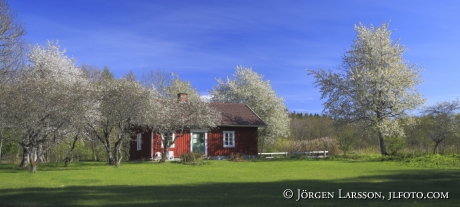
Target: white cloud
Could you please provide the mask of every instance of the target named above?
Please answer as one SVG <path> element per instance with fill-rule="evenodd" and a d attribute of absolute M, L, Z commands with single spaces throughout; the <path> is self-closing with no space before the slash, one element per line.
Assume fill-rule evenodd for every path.
<path fill-rule="evenodd" d="M 211 98 L 211 96 L 209 95 L 203 95 L 199 97 L 202 98 L 200 99 L 206 102 L 210 102 Z"/>

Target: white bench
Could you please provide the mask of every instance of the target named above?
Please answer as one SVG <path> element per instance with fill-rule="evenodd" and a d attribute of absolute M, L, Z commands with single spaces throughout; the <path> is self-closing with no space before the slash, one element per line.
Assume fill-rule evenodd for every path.
<path fill-rule="evenodd" d="M 174 151 L 169 151 L 167 156 L 166 159 L 169 160 L 174 160 Z M 160 152 L 156 152 L 155 155 L 154 160 L 158 161 L 159 160 L 162 158 L 162 153 Z"/>
<path fill-rule="evenodd" d="M 269 153 L 259 153 L 258 152 L 259 156 L 269 155 L 265 158 L 274 158 L 273 155 L 285 155 L 286 158 L 288 153 L 289 152 L 273 152 Z"/>
<path fill-rule="evenodd" d="M 328 151 L 324 150 L 322 151 L 315 151 L 299 152 L 292 152 L 292 155 L 307 155 L 307 157 L 312 158 L 324 158 L 328 156 Z"/>

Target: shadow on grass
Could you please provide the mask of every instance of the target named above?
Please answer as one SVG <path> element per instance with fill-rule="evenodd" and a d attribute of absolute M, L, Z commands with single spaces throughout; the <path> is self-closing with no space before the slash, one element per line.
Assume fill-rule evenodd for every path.
<path fill-rule="evenodd" d="M 0 189 L 0 206 L 117 206 L 257 206 L 385 206 L 458 206 L 460 202 L 460 172 L 456 170 L 435 171 L 415 170 L 410 172 L 396 171 L 390 175 L 378 175 L 357 177 L 352 179 L 346 179 L 327 181 L 315 180 L 306 174 L 305 180 L 289 180 L 273 182 L 238 183 L 214 183 L 191 185 L 144 186 L 74 186 L 55 188 Z M 429 192 L 448 192 L 449 199 L 398 199 L 388 200 L 389 192 L 421 192 L 425 194 Z M 339 199 L 339 189 L 342 189 L 342 198 L 348 192 L 381 192 L 385 199 Z M 334 198 L 326 199 L 303 199 L 297 202 L 298 194 L 298 189 L 314 192 L 334 192 Z M 295 196 L 291 199 L 285 199 L 282 192 L 286 189 L 292 189 Z"/>
<path fill-rule="evenodd" d="M 85 167 L 90 166 L 94 167 L 105 166 L 110 166 L 105 162 L 98 162 L 86 161 L 84 162 L 72 162 L 68 167 L 64 167 L 64 163 L 60 162 L 46 163 L 39 163 L 38 166 L 38 172 L 45 171 L 69 171 L 80 170 L 84 170 L 86 169 L 81 167 Z M 0 174 L 3 173 L 18 173 L 22 171 L 29 171 L 30 167 L 30 165 L 24 168 L 20 167 L 19 168 L 19 164 L 0 164 Z"/>
<path fill-rule="evenodd" d="M 276 158 L 262 158 L 250 159 L 246 161 L 255 162 L 296 162 L 300 160 L 303 161 L 321 161 L 326 159 L 314 158 L 313 158 L 295 157 L 280 157 Z"/>

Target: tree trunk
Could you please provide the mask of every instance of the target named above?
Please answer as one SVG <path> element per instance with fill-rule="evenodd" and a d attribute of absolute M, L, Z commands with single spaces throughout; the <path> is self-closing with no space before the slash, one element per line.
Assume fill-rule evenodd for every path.
<path fill-rule="evenodd" d="M 115 163 L 113 156 L 113 153 L 111 149 L 107 151 L 108 155 L 108 164 L 110 165 L 114 165 Z"/>
<path fill-rule="evenodd" d="M 387 156 L 385 155 L 389 155 L 386 150 L 386 147 L 384 142 L 383 135 L 379 129 L 378 133 L 379 145 L 381 153 L 381 154 Z"/>
<path fill-rule="evenodd" d="M 121 151 L 122 143 L 123 143 L 121 138 L 120 140 L 115 143 L 115 161 L 114 166 L 118 168 L 119 167 L 123 156 L 122 155 Z"/>
<path fill-rule="evenodd" d="M 303 149 L 303 152 L 311 151 L 308 149 L 308 145 L 306 140 L 304 141 L 303 142 L 302 140 L 301 145 Z"/>
<path fill-rule="evenodd" d="M 381 153 L 381 155 L 385 155 L 385 156 L 389 155 L 386 150 L 386 147 L 384 142 L 384 138 L 380 127 L 383 125 L 383 119 L 380 112 L 378 111 L 376 111 L 376 117 L 378 122 L 377 122 L 379 126 L 378 126 L 377 130 L 378 134 L 379 145 Z M 379 93 L 379 99 L 381 96 L 380 95 Z"/>
<path fill-rule="evenodd" d="M 108 164 L 110 165 L 114 165 L 115 163 L 115 161 L 113 155 L 113 151 L 112 149 L 110 140 L 109 135 L 108 133 L 105 133 L 105 137 L 106 141 L 105 145 L 107 153 L 108 159 Z"/>
<path fill-rule="evenodd" d="M 30 150 L 29 157 L 31 166 L 29 172 L 35 173 L 37 171 L 38 159 L 38 152 L 37 147 L 32 146 L 31 148 L 30 146 Z"/>
<path fill-rule="evenodd" d="M 433 149 L 433 154 L 437 154 L 436 153 L 437 148 L 441 141 L 437 141 L 439 142 L 435 142 L 435 145 Z"/>
<path fill-rule="evenodd" d="M 34 173 L 37 171 L 37 163 L 32 161 L 31 164 L 31 166 L 29 172 Z"/>
<path fill-rule="evenodd" d="M 114 166 L 114 167 L 118 168 L 120 166 L 122 158 L 122 157 L 121 155 L 119 159 L 115 161 Z"/>
<path fill-rule="evenodd" d="M 263 137 L 262 139 L 257 139 L 260 141 L 259 144 L 259 150 L 257 150 L 261 153 L 263 153 L 264 141 Z"/>
<path fill-rule="evenodd" d="M 113 156 L 112 148 L 111 145 L 110 134 L 111 133 L 107 132 L 112 130 L 104 130 L 103 135 L 101 136 L 96 132 L 98 131 L 94 131 L 94 134 L 96 137 L 104 146 L 107 154 L 108 162 L 109 165 L 113 165 L 115 164 Z M 94 151 L 94 146 L 93 149 Z"/>
<path fill-rule="evenodd" d="M 21 162 L 19 166 L 19 167 L 26 168 L 28 165 L 30 161 L 29 158 L 29 147 L 22 145 L 23 149 L 22 161 Z"/>
<path fill-rule="evenodd" d="M 97 156 L 95 152 L 95 145 L 96 139 L 92 139 L 91 141 L 92 147 L 92 153 L 93 161 L 97 161 Z"/>
<path fill-rule="evenodd" d="M 37 147 L 36 153 L 37 155 L 37 163 L 46 163 L 47 161 L 47 160 L 44 154 L 45 152 L 45 150 L 43 150 L 43 145 L 41 144 L 40 143 Z"/>
<path fill-rule="evenodd" d="M 167 140 L 166 139 L 161 141 L 164 141 L 163 146 L 163 151 L 162 158 L 160 160 L 161 163 L 164 163 L 165 162 L 167 157 L 169 153 L 168 152 L 169 146 Z"/>
<path fill-rule="evenodd" d="M 0 128 L 0 162 L 2 159 L 2 154 L 3 140 L 3 128 Z"/>
<path fill-rule="evenodd" d="M 65 159 L 63 160 L 65 161 L 64 165 L 66 168 L 71 161 L 72 161 L 73 155 L 73 151 L 75 147 L 76 142 L 78 141 L 79 136 L 78 132 L 76 136 L 75 136 L 71 146 L 71 148 L 67 154 Z"/>
<path fill-rule="evenodd" d="M 115 163 L 113 156 L 113 153 L 111 145 L 109 140 L 108 139 L 110 138 L 106 138 L 106 142 L 104 144 L 106 149 L 108 160 L 108 164 L 110 165 L 114 165 Z"/>
<path fill-rule="evenodd" d="M 257 130 L 257 132 L 258 140 L 261 141 L 257 144 L 259 144 L 259 148 L 258 152 L 263 153 L 265 143 L 265 139 L 263 135 L 263 132 L 261 130 Z"/>

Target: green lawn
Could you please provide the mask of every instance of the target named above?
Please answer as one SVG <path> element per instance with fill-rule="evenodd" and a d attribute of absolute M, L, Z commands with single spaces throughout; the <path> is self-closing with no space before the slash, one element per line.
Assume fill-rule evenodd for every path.
<path fill-rule="evenodd" d="M 263 159 L 247 162 L 209 161 L 209 165 L 193 166 L 174 163 L 161 164 L 148 162 L 138 163 L 122 163 L 121 168 L 115 168 L 104 163 L 90 162 L 71 163 L 68 168 L 62 167 L 62 163 L 41 164 L 37 173 L 30 173 L 13 165 L 0 164 L 0 206 L 359 206 L 460 206 L 460 169 L 438 169 L 402 166 L 389 162 L 366 162 L 288 159 Z M 389 192 L 422 192 L 424 196 L 429 192 L 448 192 L 449 199 L 398 199 L 388 200 Z M 339 199 L 339 189 L 342 189 L 342 198 L 349 192 L 381 192 L 385 199 Z M 310 192 L 325 192 L 334 193 L 334 198 L 326 199 L 302 199 L 297 201 L 298 189 Z M 292 189 L 294 194 L 292 199 L 283 198 L 284 189 Z"/>

